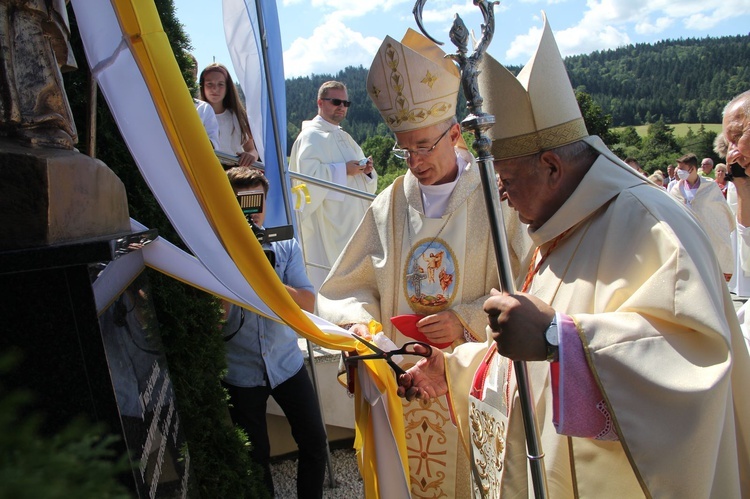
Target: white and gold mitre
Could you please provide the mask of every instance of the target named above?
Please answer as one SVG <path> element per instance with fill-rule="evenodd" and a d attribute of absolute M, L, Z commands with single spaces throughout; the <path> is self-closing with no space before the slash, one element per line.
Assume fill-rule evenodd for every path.
<path fill-rule="evenodd" d="M 550 27 L 543 11 L 543 33 L 536 53 L 516 77 L 498 62 L 485 53 L 479 67 L 481 71 L 478 80 L 480 93 L 484 98 L 484 110 L 495 116 L 495 125 L 487 132 L 492 141 L 491 151 L 495 160 L 521 157 L 572 143 L 589 136 L 561 56 Z"/>
<path fill-rule="evenodd" d="M 394 133 L 414 130 L 430 126 L 450 119 L 455 116 L 460 80 L 460 73 L 452 60 L 445 58 L 445 53 L 435 44 L 427 38 L 413 30 L 409 29 L 400 43 L 388 35 L 381 45 L 368 72 L 367 83 L 368 94 L 378 109 L 386 124 Z"/>

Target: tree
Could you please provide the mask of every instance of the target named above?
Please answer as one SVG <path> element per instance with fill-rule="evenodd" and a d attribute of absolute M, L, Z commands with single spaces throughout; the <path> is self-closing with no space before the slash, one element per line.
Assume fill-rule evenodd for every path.
<path fill-rule="evenodd" d="M 715 164 L 722 161 L 713 150 L 713 143 L 717 135 L 716 132 L 706 130 L 705 126 L 701 125 L 697 133 L 693 132 L 692 128 L 689 129 L 687 134 L 681 139 L 681 150 L 686 153 L 691 152 L 695 154 L 699 158 L 709 157 L 713 160 Z"/>
<path fill-rule="evenodd" d="M 404 165 L 404 161 L 395 157 L 391 152 L 395 142 L 393 138 L 385 136 L 374 136 L 367 139 L 361 146 L 365 155 L 373 157 L 374 166 L 379 176 L 403 169 Z"/>
<path fill-rule="evenodd" d="M 26 391 L 6 389 L 3 379 L 7 373 L 17 369 L 20 357 L 19 351 L 3 351 L 0 357 L 0 498 L 39 499 L 70 497 L 81 499 L 127 499 L 131 496 L 119 479 L 122 474 L 129 473 L 129 466 L 125 455 L 117 457 L 114 444 L 118 437 L 110 434 L 101 426 L 82 419 L 71 422 L 55 435 L 45 435 L 42 428 L 45 415 L 34 412 L 32 401 L 34 395 Z"/>
<path fill-rule="evenodd" d="M 608 145 L 612 144 L 616 142 L 616 138 L 610 131 L 612 120 L 611 115 L 604 114 L 601 106 L 594 101 L 591 96 L 580 88 L 575 94 L 587 129 L 590 135 L 597 135 Z"/>
<path fill-rule="evenodd" d="M 628 126 L 619 133 L 619 139 L 618 141 L 626 146 L 641 147 L 642 143 L 642 139 L 636 130 L 634 126 Z"/>
<path fill-rule="evenodd" d="M 677 140 L 674 135 L 674 129 L 665 124 L 663 120 L 659 120 L 648 127 L 648 135 L 644 138 L 642 151 L 640 157 L 645 170 L 650 173 L 655 169 L 663 169 L 669 164 L 674 162 L 676 156 L 680 155 L 681 148 Z"/>

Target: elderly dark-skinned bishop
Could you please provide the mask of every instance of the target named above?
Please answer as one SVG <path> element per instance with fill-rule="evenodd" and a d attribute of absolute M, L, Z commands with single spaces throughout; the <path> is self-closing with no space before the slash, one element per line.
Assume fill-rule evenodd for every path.
<path fill-rule="evenodd" d="M 495 167 L 502 183 L 501 192 L 525 223 L 536 248 L 516 283 L 521 292 L 513 294 L 494 292 L 484 305 L 494 337 L 485 345 L 461 345 L 450 354 L 435 352 L 401 376 L 399 392 L 409 398 L 430 399 L 447 393 L 465 443 L 471 447 L 475 496 L 527 497 L 531 493 L 523 428 L 512 361 L 526 360 L 544 450 L 549 497 L 750 497 L 750 405 L 746 388 L 750 366 L 731 299 L 707 236 L 692 216 L 662 190 L 621 162 L 598 138 L 587 133 L 552 32 L 545 19 L 542 37 L 536 53 L 517 77 L 486 55 L 479 84 L 487 110 L 499 119 L 490 131 Z"/>

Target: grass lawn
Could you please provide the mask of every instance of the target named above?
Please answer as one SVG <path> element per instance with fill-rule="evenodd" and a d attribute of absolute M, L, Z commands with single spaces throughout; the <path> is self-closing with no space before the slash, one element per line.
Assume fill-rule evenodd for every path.
<path fill-rule="evenodd" d="M 674 135 L 677 137 L 682 137 L 686 135 L 689 129 L 692 129 L 694 133 L 698 133 L 702 124 L 705 127 L 706 131 L 715 131 L 717 134 L 721 132 L 722 126 L 721 124 L 682 123 L 674 124 L 667 125 L 674 129 Z M 640 137 L 645 137 L 647 134 L 649 125 L 642 125 L 640 126 L 636 126 L 635 128 Z M 619 131 L 625 127 L 613 128 Z"/>

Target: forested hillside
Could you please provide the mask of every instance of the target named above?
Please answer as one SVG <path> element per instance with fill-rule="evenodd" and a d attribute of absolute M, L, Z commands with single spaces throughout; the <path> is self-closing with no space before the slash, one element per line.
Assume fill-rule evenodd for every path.
<path fill-rule="evenodd" d="M 585 55 L 569 57 L 565 60 L 574 88 L 583 87 L 612 119 L 614 126 L 637 125 L 656 122 L 661 116 L 668 123 L 691 122 L 716 123 L 721 122 L 721 111 L 730 98 L 750 88 L 750 35 L 716 38 L 672 40 L 651 44 L 640 44 Z"/>
<path fill-rule="evenodd" d="M 613 126 L 641 125 L 662 119 L 666 123 L 692 122 L 719 123 L 722 108 L 731 97 L 750 88 L 750 39 L 750 35 L 715 38 L 669 40 L 653 44 L 640 44 L 584 55 L 568 57 L 565 61 L 574 87 L 589 94 L 605 114 L 611 115 Z M 330 78 L 342 81 L 348 86 L 350 99 L 353 103 L 344 126 L 360 144 L 368 137 L 388 134 L 379 115 L 366 94 L 365 87 L 367 69 L 360 67 L 349 67 L 334 75 L 315 75 L 286 80 L 288 125 L 288 147 L 290 148 L 299 131 L 302 121 L 315 117 L 317 88 Z M 459 97 L 459 116 L 466 115 L 464 99 Z M 518 67 L 509 67 L 513 71 L 519 71 Z"/>

